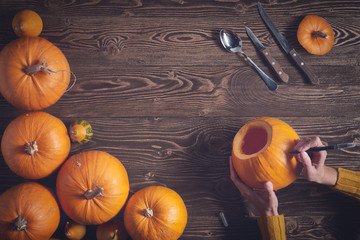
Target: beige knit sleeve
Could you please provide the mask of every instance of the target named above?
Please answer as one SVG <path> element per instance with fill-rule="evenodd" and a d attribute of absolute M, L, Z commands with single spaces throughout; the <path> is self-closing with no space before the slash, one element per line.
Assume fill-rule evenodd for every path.
<path fill-rule="evenodd" d="M 336 184 L 333 188 L 346 194 L 356 198 L 360 200 L 360 172 L 357 172 L 341 168 L 339 168 L 338 171 L 338 179 Z"/>
<path fill-rule="evenodd" d="M 284 240 L 286 239 L 285 226 L 284 215 L 276 215 L 278 216 L 273 216 L 259 217 L 257 220 L 259 226 L 262 233 L 262 239 L 265 240 Z"/>

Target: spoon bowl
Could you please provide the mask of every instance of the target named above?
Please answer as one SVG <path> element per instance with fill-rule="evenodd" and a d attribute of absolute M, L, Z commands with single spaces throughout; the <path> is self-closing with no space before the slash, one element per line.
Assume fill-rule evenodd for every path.
<path fill-rule="evenodd" d="M 241 38 L 236 35 L 236 34 L 229 30 L 221 30 L 220 33 L 220 39 L 223 46 L 227 51 L 235 53 L 241 53 L 252 65 L 270 90 L 276 90 L 278 87 L 277 83 L 264 73 L 242 50 L 242 43 Z"/>

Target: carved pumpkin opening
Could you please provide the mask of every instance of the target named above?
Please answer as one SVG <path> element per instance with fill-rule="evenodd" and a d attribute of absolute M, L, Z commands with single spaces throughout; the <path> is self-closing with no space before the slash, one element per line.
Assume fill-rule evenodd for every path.
<path fill-rule="evenodd" d="M 234 140 L 237 143 L 233 146 L 239 146 L 238 148 L 233 150 L 240 159 L 247 159 L 251 157 L 255 156 L 263 152 L 270 145 L 272 133 L 272 129 L 270 125 L 265 121 L 260 120 L 256 120 L 244 126 L 240 130 L 235 137 Z"/>
<path fill-rule="evenodd" d="M 242 146 L 242 152 L 245 154 L 250 155 L 258 152 L 259 151 L 266 145 L 267 141 L 267 135 L 268 135 L 265 129 L 258 127 L 254 127 L 249 129 L 246 133 L 244 137 L 244 142 Z"/>

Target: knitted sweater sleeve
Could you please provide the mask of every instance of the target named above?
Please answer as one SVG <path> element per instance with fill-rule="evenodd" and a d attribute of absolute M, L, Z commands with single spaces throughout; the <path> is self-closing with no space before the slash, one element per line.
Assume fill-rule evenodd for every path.
<path fill-rule="evenodd" d="M 257 218 L 257 221 L 261 231 L 263 240 L 286 240 L 284 215 L 278 215 L 276 216 L 265 216 Z"/>
<path fill-rule="evenodd" d="M 346 194 L 356 198 L 360 200 L 360 172 L 357 172 L 341 168 L 339 168 L 338 171 L 338 179 L 336 184 L 333 188 Z"/>
<path fill-rule="evenodd" d="M 262 235 L 263 240 L 286 240 L 284 215 L 278 215 L 276 216 L 270 216 L 260 217 L 257 219 Z M 338 168 L 338 179 L 336 184 L 333 188 L 346 194 L 356 198 L 360 200 L 360 172 L 351 171 L 343 168 Z"/>

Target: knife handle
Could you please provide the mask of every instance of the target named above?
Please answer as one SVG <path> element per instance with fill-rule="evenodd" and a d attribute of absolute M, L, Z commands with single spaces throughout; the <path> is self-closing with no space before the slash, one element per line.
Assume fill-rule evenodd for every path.
<path fill-rule="evenodd" d="M 266 49 L 266 48 L 261 51 L 260 51 L 267 61 L 271 66 L 275 72 L 278 77 L 282 81 L 286 83 L 288 83 L 289 79 L 288 73 L 287 75 L 282 69 L 279 63 L 273 58 L 268 49 Z"/>
<path fill-rule="evenodd" d="M 319 84 L 319 80 L 305 63 L 299 55 L 295 50 L 296 49 L 291 49 L 289 53 L 291 57 L 297 65 L 307 77 L 313 85 L 314 84 Z"/>

